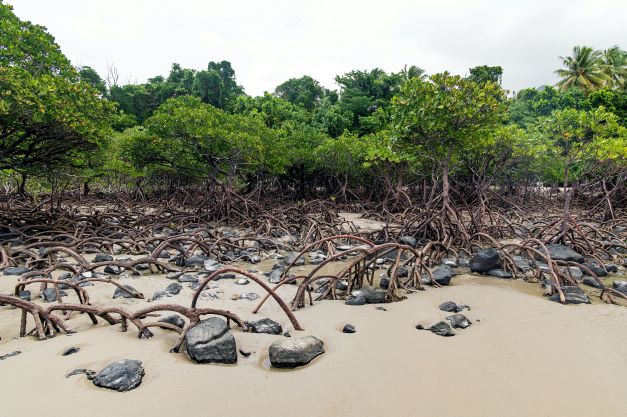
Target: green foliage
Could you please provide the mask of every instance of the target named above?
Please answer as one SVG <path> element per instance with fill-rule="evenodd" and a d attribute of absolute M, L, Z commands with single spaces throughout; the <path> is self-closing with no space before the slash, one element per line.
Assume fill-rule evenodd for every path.
<path fill-rule="evenodd" d="M 239 96 L 235 101 L 233 105 L 233 112 L 248 115 L 255 115 L 263 119 L 266 125 L 271 128 L 279 128 L 287 121 L 303 124 L 309 124 L 311 119 L 311 114 L 301 107 L 266 92 L 263 96 L 254 97 L 244 96 Z"/>
<path fill-rule="evenodd" d="M 575 87 L 580 88 L 586 92 L 591 92 L 603 87 L 610 79 L 603 69 L 602 53 L 599 51 L 587 46 L 574 46 L 572 56 L 560 57 L 564 68 L 554 71 L 561 79 L 557 84 L 562 91 Z"/>
<path fill-rule="evenodd" d="M 502 67 L 498 66 L 488 66 L 484 65 L 475 67 L 469 69 L 470 74 L 468 77 L 470 80 L 478 83 L 489 82 L 495 83 L 500 85 L 502 81 L 502 77 L 503 71 Z"/>
<path fill-rule="evenodd" d="M 324 97 L 326 93 L 326 89 L 321 86 L 318 81 L 315 80 L 311 77 L 306 75 L 298 79 L 292 78 L 276 87 L 275 94 L 279 97 L 293 104 L 299 105 L 311 112 L 320 102 Z"/>

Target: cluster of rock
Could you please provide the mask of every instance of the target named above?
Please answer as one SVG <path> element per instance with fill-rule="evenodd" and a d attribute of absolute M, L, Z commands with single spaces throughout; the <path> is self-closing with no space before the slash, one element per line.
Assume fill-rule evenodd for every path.
<path fill-rule="evenodd" d="M 437 335 L 447 337 L 455 336 L 455 333 L 452 328 L 464 329 L 470 326 L 472 323 L 466 316 L 460 313 L 465 309 L 471 310 L 469 306 L 463 304 L 459 305 L 452 301 L 448 301 L 440 304 L 439 309 L 442 311 L 456 313 L 444 318 L 451 323 L 450 324 L 445 321 L 440 321 L 433 325 L 427 328 L 420 324 L 416 325 L 416 329 L 421 330 L 428 330 Z"/>

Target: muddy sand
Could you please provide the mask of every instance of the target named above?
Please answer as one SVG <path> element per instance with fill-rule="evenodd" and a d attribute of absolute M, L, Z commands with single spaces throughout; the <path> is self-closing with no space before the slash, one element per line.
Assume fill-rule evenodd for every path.
<path fill-rule="evenodd" d="M 86 316 L 78 316 L 68 322 L 78 333 L 37 342 L 33 337 L 18 339 L 19 311 L 3 308 L 0 312 L 0 355 L 20 349 L 20 355 L 0 361 L 0 414 L 4 417 L 56 416 L 73 417 L 115 417 L 199 415 L 240 416 L 331 416 L 530 417 L 589 416 L 619 417 L 627 415 L 627 308 L 600 304 L 567 306 L 545 300 L 535 286 L 523 282 L 465 275 L 455 278 L 451 286 L 412 294 L 404 301 L 385 305 L 386 311 L 377 310 L 374 305 L 348 306 L 339 301 L 323 301 L 295 312 L 306 332 L 294 331 L 277 304 L 270 300 L 257 315 L 250 314 L 256 301 L 230 299 L 233 292 L 263 292 L 253 283 L 240 287 L 231 280 L 219 280 L 209 292 L 220 295 L 220 300 L 201 299 L 200 305 L 215 305 L 235 312 L 245 319 L 272 317 L 294 336 L 310 334 L 324 340 L 326 352 L 307 366 L 291 370 L 278 370 L 268 367 L 268 346 L 282 336 L 245 333 L 233 328 L 238 349 L 253 353 L 248 357 L 239 356 L 237 365 L 194 364 L 185 353 L 167 353 L 176 340 L 175 333 L 155 328 L 153 339 L 139 340 L 136 331 L 121 332 L 118 326 L 92 326 Z M 98 388 L 82 374 L 65 379 L 65 373 L 80 367 L 99 370 L 109 363 L 124 358 L 142 360 L 146 373 L 142 385 L 125 394 Z M 448 338 L 415 329 L 416 324 L 430 326 L 450 314 L 438 310 L 438 304 L 450 300 L 470 305 L 473 309 L 465 313 L 474 324 Z M 172 282 L 162 276 L 120 278 L 149 296 Z M 88 288 L 93 300 L 110 300 L 114 288 L 104 283 Z M 188 304 L 193 291 L 186 284 L 179 295 L 161 301 Z M 146 300 L 118 299 L 114 302 L 133 310 L 146 305 Z M 0 277 L 0 291 L 5 293 L 13 290 L 17 277 Z M 349 322 L 358 330 L 353 334 L 343 334 L 340 329 Z M 61 356 L 62 351 L 71 346 L 81 347 L 77 354 Z M 296 287 L 285 286 L 282 294 L 287 300 Z"/>

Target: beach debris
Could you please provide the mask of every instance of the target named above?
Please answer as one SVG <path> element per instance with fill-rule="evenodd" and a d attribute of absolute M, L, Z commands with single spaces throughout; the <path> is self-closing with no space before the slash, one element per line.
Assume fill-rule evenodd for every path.
<path fill-rule="evenodd" d="M 269 356 L 272 366 L 278 368 L 293 368 L 305 365 L 312 361 L 316 357 L 324 353 L 324 343 L 316 337 L 310 336 L 299 338 L 293 338 L 278 340 L 271 344 L 269 348 Z"/>

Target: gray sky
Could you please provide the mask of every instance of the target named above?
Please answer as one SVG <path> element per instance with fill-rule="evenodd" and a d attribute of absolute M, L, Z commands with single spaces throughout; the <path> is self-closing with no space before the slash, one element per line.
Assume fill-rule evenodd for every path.
<path fill-rule="evenodd" d="M 108 63 L 116 64 L 122 82 L 142 82 L 155 75 L 167 75 L 173 61 L 194 69 L 204 69 L 208 61 L 229 60 L 234 67 L 239 83 L 253 96 L 273 89 L 288 78 L 309 74 L 329 88 L 336 88 L 333 77 L 354 69 L 382 68 L 387 71 L 399 71 L 405 64 L 421 66 L 429 73 L 448 71 L 465 75 L 469 67 L 480 65 L 500 65 L 504 68 L 503 87 L 512 90 L 556 82 L 553 71 L 561 65 L 557 56 L 569 54 L 575 44 L 584 44 L 603 49 L 615 44 L 627 49 L 627 0 L 377 0 L 320 0 L 316 1 L 250 0 L 181 0 L 175 1 L 135 0 L 4 0 L 12 5 L 18 17 L 46 26 L 74 64 L 93 66 L 104 78 Z"/>

